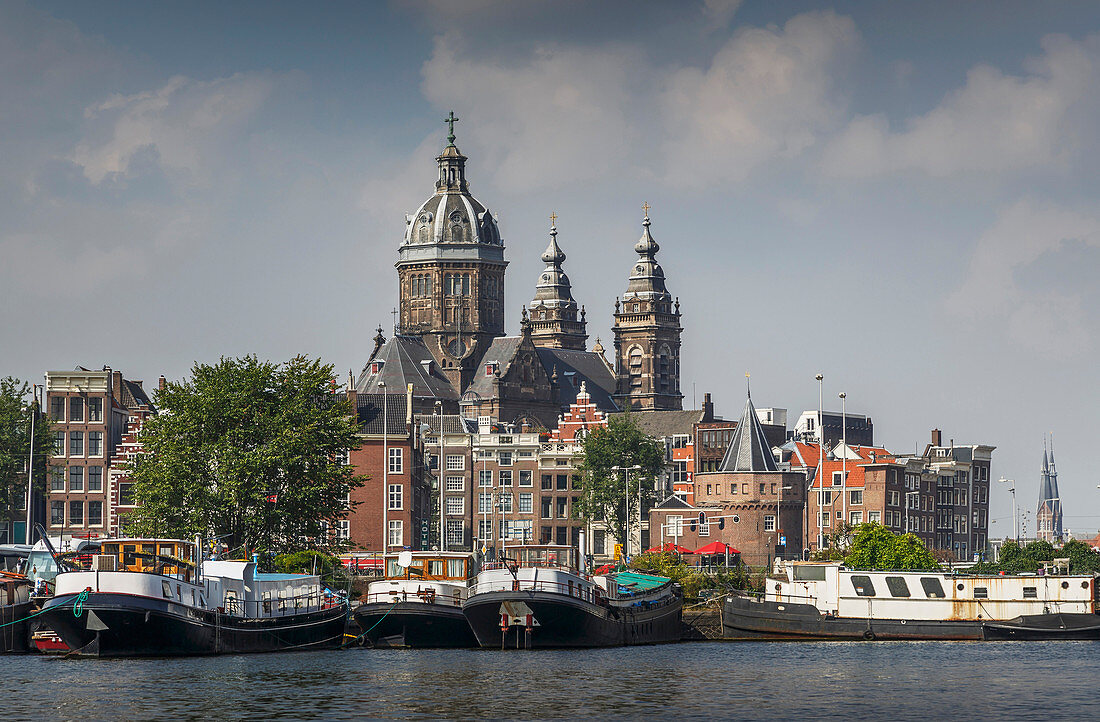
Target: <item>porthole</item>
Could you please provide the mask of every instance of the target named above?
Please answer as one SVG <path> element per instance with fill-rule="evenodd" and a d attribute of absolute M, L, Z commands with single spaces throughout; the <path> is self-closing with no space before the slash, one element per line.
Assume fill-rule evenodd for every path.
<path fill-rule="evenodd" d="M 1069 582 L 1067 581 L 1063 581 L 1061 586 L 1062 586 L 1063 589 L 1068 589 L 1069 587 Z"/>
<path fill-rule="evenodd" d="M 957 588 L 960 592 L 961 591 L 964 589 L 964 585 L 961 583 L 960 582 L 957 586 Z"/>

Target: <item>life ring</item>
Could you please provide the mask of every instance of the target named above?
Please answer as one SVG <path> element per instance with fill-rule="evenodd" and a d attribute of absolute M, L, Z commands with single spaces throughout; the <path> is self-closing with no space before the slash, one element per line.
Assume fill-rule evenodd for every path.
<path fill-rule="evenodd" d="M 864 640 L 872 641 L 876 639 L 874 632 L 870 629 L 868 629 L 863 632 L 862 636 Z"/>

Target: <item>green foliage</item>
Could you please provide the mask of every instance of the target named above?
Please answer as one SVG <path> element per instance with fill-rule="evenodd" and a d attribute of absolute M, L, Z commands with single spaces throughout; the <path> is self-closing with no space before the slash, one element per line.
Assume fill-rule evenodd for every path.
<path fill-rule="evenodd" d="M 17 509 L 22 505 L 27 485 L 27 465 L 30 449 L 30 433 L 31 411 L 28 405 L 31 389 L 30 385 L 12 377 L 0 378 L 0 509 L 10 523 L 23 514 Z M 35 419 L 34 440 L 34 488 L 44 490 L 49 456 L 52 451 L 52 434 L 48 418 L 40 413 Z"/>
<path fill-rule="evenodd" d="M 811 561 L 843 561 L 851 545 L 855 528 L 849 522 L 839 521 L 828 536 L 829 542 L 827 546 L 812 553 Z"/>
<path fill-rule="evenodd" d="M 695 599 L 699 597 L 702 590 L 711 589 L 726 591 L 735 589 L 746 590 L 752 587 L 749 570 L 746 566 L 739 564 L 728 569 L 716 566 L 700 568 L 688 566 L 679 555 L 669 552 L 656 552 L 636 555 L 628 567 L 635 571 L 667 577 L 681 585 L 685 599 Z"/>
<path fill-rule="evenodd" d="M 972 573 L 987 574 L 1003 572 L 1012 574 L 1037 572 L 1047 562 L 1052 561 L 1056 558 L 1068 558 L 1070 562 L 1070 573 L 1083 573 L 1100 572 L 1100 553 L 1094 551 L 1086 543 L 1076 540 L 1067 541 L 1062 548 L 1057 549 L 1047 541 L 1038 540 L 1030 543 L 1022 548 L 1013 541 L 1007 541 L 1001 546 L 998 561 L 994 563 L 985 563 L 971 567 L 968 571 Z"/>
<path fill-rule="evenodd" d="M 339 558 L 334 555 L 315 550 L 302 550 L 275 556 L 273 562 L 274 570 L 281 573 L 322 573 L 326 570 L 330 571 L 341 564 Z"/>
<path fill-rule="evenodd" d="M 363 482 L 337 458 L 357 444 L 356 425 L 346 400 L 331 391 L 332 367 L 301 356 L 281 365 L 247 357 L 220 360 L 216 365 L 195 364 L 190 381 L 169 384 L 155 398 L 163 413 L 148 420 L 139 438 L 147 453 L 135 459 L 129 471 L 139 509 L 129 518 L 129 533 L 187 538 L 197 535 L 221 538 L 230 548 L 292 550 L 322 535 L 324 529 L 349 513 L 348 492 Z"/>
<path fill-rule="evenodd" d="M 588 521 L 607 522 L 614 537 L 621 543 L 626 539 L 627 501 L 627 474 L 629 474 L 629 518 L 636 518 L 639 502 L 643 511 L 651 506 L 655 498 L 654 482 L 665 464 L 663 443 L 644 434 L 628 413 L 623 416 L 611 416 L 607 427 L 597 427 L 584 439 L 577 466 L 582 478 L 582 493 L 572 512 L 576 517 Z M 641 466 L 640 470 L 622 471 L 623 467 Z"/>
<path fill-rule="evenodd" d="M 912 534 L 898 535 L 878 523 L 865 523 L 855 526 L 851 544 L 844 558 L 845 565 L 851 569 L 912 571 L 935 570 L 939 568 L 934 557 L 918 538 Z"/>

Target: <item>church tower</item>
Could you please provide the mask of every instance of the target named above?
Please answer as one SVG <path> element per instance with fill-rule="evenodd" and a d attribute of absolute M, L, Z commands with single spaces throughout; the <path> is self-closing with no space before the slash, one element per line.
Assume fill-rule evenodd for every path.
<path fill-rule="evenodd" d="M 587 339 L 585 313 L 582 307 L 578 321 L 578 306 L 571 294 L 571 283 L 561 267 L 566 257 L 557 243 L 556 215 L 551 215 L 550 242 L 541 259 L 546 265 L 536 285 L 536 293 L 531 303 L 529 325 L 532 341 L 536 347 L 557 348 L 584 351 Z"/>
<path fill-rule="evenodd" d="M 644 204 L 643 235 L 633 248 L 639 257 L 631 272 L 628 287 L 621 302 L 616 298 L 613 329 L 616 361 L 617 389 L 615 400 L 621 407 L 639 410 L 681 410 L 683 397 L 680 388 L 680 354 L 681 318 L 678 299 L 674 302 L 666 288 L 663 270 L 655 259 L 659 246 L 650 233 L 649 205 Z"/>
<path fill-rule="evenodd" d="M 504 277 L 507 263 L 504 259 L 504 244 L 492 213 L 471 196 L 465 174 L 466 158 L 455 145 L 454 122 L 458 120 L 452 111 L 446 121 L 449 126 L 448 144 L 437 158 L 438 174 L 434 194 L 421 204 L 414 214 L 406 216 L 406 230 L 396 266 L 399 278 L 400 316 L 399 334 L 418 336 L 424 341 L 441 370 L 459 393 L 469 385 L 479 360 L 494 338 L 504 334 Z"/>

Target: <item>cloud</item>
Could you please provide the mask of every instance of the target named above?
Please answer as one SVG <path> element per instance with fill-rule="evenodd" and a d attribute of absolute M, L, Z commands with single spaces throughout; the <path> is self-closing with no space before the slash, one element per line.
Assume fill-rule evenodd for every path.
<path fill-rule="evenodd" d="M 544 45 L 535 49 L 524 63 L 474 59 L 460 54 L 456 40 L 451 36 L 437 37 L 432 57 L 423 65 L 423 95 L 437 108 L 455 108 L 462 120 L 457 129 L 460 147 L 468 140 L 484 151 L 472 176 L 489 170 L 500 187 L 548 188 L 604 176 L 610 171 L 618 172 L 633 151 L 636 138 L 630 88 L 642 59 L 632 48 L 596 49 Z"/>
<path fill-rule="evenodd" d="M 853 20 L 830 12 L 796 15 L 782 28 L 751 28 L 739 31 L 716 54 L 707 69 L 685 68 L 671 75 L 660 101 L 665 120 L 666 141 L 663 148 L 670 183 L 693 186 L 722 181 L 743 181 L 754 168 L 774 159 L 795 157 L 817 142 L 820 135 L 838 122 L 843 103 L 835 83 L 835 75 L 860 42 Z"/>
<path fill-rule="evenodd" d="M 1002 209 L 993 225 L 980 236 L 973 253 L 964 281 L 946 300 L 946 307 L 970 322 L 1000 321 L 1006 323 L 1009 336 L 1018 344 L 1044 354 L 1072 353 L 1089 347 L 1093 341 L 1090 329 L 1096 325 L 1090 322 L 1082 302 L 1085 289 L 1075 288 L 1070 282 L 1039 288 L 1029 288 L 1020 283 L 1021 277 L 1041 259 L 1058 254 L 1073 242 L 1100 249 L 1100 218 L 1061 207 L 1053 203 L 1024 199 Z M 1090 275 L 1085 282 L 1091 285 L 1096 281 Z"/>
<path fill-rule="evenodd" d="M 156 89 L 128 95 L 116 94 L 85 109 L 84 116 L 88 123 L 88 137 L 77 145 L 70 159 L 80 167 L 90 182 L 97 184 L 110 180 L 124 180 L 143 153 L 154 153 L 161 168 L 196 179 L 221 157 L 226 145 L 267 100 L 279 79 L 274 74 L 249 72 L 205 82 L 177 75 Z"/>
<path fill-rule="evenodd" d="M 1097 118 L 1092 117 L 1100 64 L 1100 44 L 1095 36 L 1079 42 L 1060 36 L 1046 36 L 1042 41 L 1043 55 L 1027 60 L 1027 75 L 1013 76 L 985 64 L 970 69 L 965 85 L 947 94 L 938 106 L 925 114 L 906 119 L 896 131 L 883 113 L 856 117 L 825 149 L 821 164 L 825 175 L 836 177 L 864 177 L 909 170 L 941 177 L 963 172 L 991 172 L 1062 165 L 1070 161 L 1082 142 L 1093 139 Z"/>
<path fill-rule="evenodd" d="M 742 0 L 703 0 L 703 13 L 711 22 L 713 27 L 725 27 L 734 16 L 742 3 Z"/>

